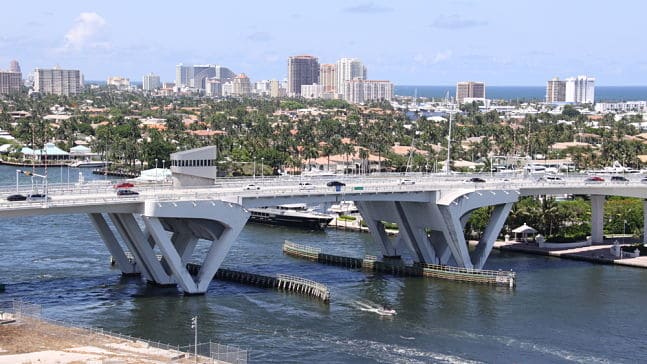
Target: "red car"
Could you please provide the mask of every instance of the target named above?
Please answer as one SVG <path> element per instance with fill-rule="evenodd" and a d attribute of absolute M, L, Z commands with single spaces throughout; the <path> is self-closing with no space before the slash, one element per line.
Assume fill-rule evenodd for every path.
<path fill-rule="evenodd" d="M 606 181 L 603 178 L 599 176 L 591 176 L 585 179 L 585 183 L 598 183 Z"/>
<path fill-rule="evenodd" d="M 129 182 L 122 182 L 114 186 L 115 189 L 124 189 L 133 188 L 134 186 L 134 184 Z"/>

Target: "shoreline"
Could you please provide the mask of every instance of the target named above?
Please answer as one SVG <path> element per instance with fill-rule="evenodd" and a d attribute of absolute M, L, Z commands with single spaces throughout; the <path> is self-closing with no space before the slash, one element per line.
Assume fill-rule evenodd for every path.
<path fill-rule="evenodd" d="M 548 256 L 579 261 L 583 261 L 596 264 L 611 265 L 615 265 L 638 268 L 647 269 L 647 256 L 642 256 L 634 258 L 627 258 L 619 259 L 611 254 L 611 249 L 613 244 L 604 243 L 576 248 L 541 248 L 535 243 L 511 241 L 495 241 L 493 248 L 502 251 L 506 251 L 537 255 Z"/>

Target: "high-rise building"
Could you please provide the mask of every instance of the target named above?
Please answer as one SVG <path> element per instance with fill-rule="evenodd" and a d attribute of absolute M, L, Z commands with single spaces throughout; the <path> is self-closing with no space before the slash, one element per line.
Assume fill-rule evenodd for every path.
<path fill-rule="evenodd" d="M 73 95 L 80 93 L 83 86 L 82 76 L 80 70 L 64 70 L 57 67 L 53 69 L 40 69 L 38 68 L 34 70 L 34 91 L 44 93 L 42 94 Z"/>
<path fill-rule="evenodd" d="M 22 81 L 22 76 L 18 62 L 14 60 L 15 61 L 11 61 L 9 71 L 7 72 L 0 70 L 0 94 L 7 94 L 16 93 L 20 92 Z"/>
<path fill-rule="evenodd" d="M 547 80 L 546 93 L 546 102 L 549 103 L 563 102 L 566 101 L 566 81 L 562 80 L 558 80 L 560 79 L 556 77 L 548 81 Z"/>
<path fill-rule="evenodd" d="M 342 58 L 337 61 L 336 67 L 337 79 L 336 85 L 336 89 L 338 93 L 343 93 L 340 91 L 343 91 L 345 82 L 355 79 L 360 79 L 367 80 L 367 73 L 366 68 L 360 60 L 355 58 Z"/>
<path fill-rule="evenodd" d="M 466 82 L 458 82 L 456 88 L 456 99 L 457 103 L 461 104 L 465 98 L 485 98 L 485 84 L 482 82 L 478 82 L 468 81 Z"/>
<path fill-rule="evenodd" d="M 10 62 L 9 71 L 9 72 L 16 73 L 21 73 L 21 69 L 19 64 L 17 60 L 13 60 Z"/>
<path fill-rule="evenodd" d="M 222 90 L 222 82 L 217 78 L 210 78 L 206 80 L 206 84 L 205 93 L 207 96 L 216 97 L 220 97 L 223 95 Z"/>
<path fill-rule="evenodd" d="M 270 97 L 276 98 L 279 97 L 283 96 L 282 92 L 281 91 L 282 89 L 279 81 L 275 79 L 274 79 L 270 81 Z"/>
<path fill-rule="evenodd" d="M 176 79 L 175 83 L 177 87 L 192 87 L 192 84 L 194 76 L 194 70 L 193 66 L 186 66 L 181 63 L 176 66 Z"/>
<path fill-rule="evenodd" d="M 232 81 L 236 76 L 236 74 L 228 68 L 223 66 L 210 64 L 202 65 L 186 65 L 180 64 L 176 66 L 176 85 L 179 87 L 190 87 L 200 89 L 205 89 L 206 85 L 206 80 L 209 78 L 215 78 L 219 79 L 223 82 Z"/>
<path fill-rule="evenodd" d="M 251 95 L 251 83 L 249 78 L 243 73 L 235 77 L 232 83 L 232 91 L 231 96 L 239 96 L 243 97 Z"/>
<path fill-rule="evenodd" d="M 394 86 L 391 82 L 383 80 L 365 80 L 358 78 L 344 82 L 344 90 L 343 94 L 346 101 L 350 103 L 357 104 L 365 103 L 371 101 L 385 100 L 390 101 L 393 97 Z"/>
<path fill-rule="evenodd" d="M 301 55 L 299 56 L 292 56 L 288 58 L 288 87 L 287 91 L 289 96 L 299 96 L 301 91 L 301 86 L 314 84 L 319 82 L 320 71 L 318 59 L 315 57 L 307 55 Z"/>
<path fill-rule="evenodd" d="M 314 99 L 323 98 L 324 92 L 324 86 L 322 85 L 317 84 L 313 84 L 311 85 L 302 85 L 301 88 L 301 96 L 308 99 Z"/>
<path fill-rule="evenodd" d="M 580 76 L 576 77 L 568 78 L 565 81 L 565 102 L 582 103 L 594 103 L 595 84 L 595 79 L 585 76 Z"/>
<path fill-rule="evenodd" d="M 129 78 L 127 78 L 119 76 L 112 76 L 107 79 L 107 85 L 110 86 L 114 86 L 119 89 L 125 89 L 130 87 L 130 82 Z"/>
<path fill-rule="evenodd" d="M 320 77 L 321 85 L 323 86 L 324 92 L 329 93 L 337 93 L 337 64 L 321 64 L 320 69 Z"/>
<path fill-rule="evenodd" d="M 161 83 L 160 76 L 153 73 L 150 73 L 143 76 L 142 85 L 143 90 L 148 91 L 152 91 L 160 88 L 161 87 Z"/>

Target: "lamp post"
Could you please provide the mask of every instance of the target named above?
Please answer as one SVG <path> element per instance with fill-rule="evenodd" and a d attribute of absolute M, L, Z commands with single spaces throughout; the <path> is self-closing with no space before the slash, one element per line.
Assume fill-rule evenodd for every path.
<path fill-rule="evenodd" d="M 623 220 L 623 236 L 622 241 L 623 245 L 625 243 L 626 229 L 627 220 L 625 220 L 627 219 Z"/>
<path fill-rule="evenodd" d="M 158 165 L 158 158 L 155 158 L 155 170 L 156 174 L 155 175 L 157 179 Z"/>
<path fill-rule="evenodd" d="M 261 160 L 261 177 L 263 180 L 264 176 L 264 157 L 262 157 Z"/>
<path fill-rule="evenodd" d="M 191 326 L 194 330 L 194 349 L 195 363 L 197 363 L 197 346 L 198 340 L 197 342 L 198 334 L 198 321 L 197 323 L 198 316 L 194 316 L 191 320 Z"/>
<path fill-rule="evenodd" d="M 163 174 L 162 178 L 164 179 L 166 174 L 165 173 L 165 161 L 163 158 L 162 163 L 162 174 Z"/>
<path fill-rule="evenodd" d="M 18 169 L 16 171 L 16 193 L 18 193 L 19 189 L 19 174 L 22 173 L 22 170 Z"/>
<path fill-rule="evenodd" d="M 256 167 L 256 157 L 254 157 L 253 160 L 253 179 L 255 179 Z"/>

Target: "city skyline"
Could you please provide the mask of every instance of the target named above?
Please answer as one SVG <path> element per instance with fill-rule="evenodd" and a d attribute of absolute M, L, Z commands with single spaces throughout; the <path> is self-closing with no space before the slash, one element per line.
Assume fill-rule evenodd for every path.
<path fill-rule="evenodd" d="M 326 7 L 305 6 L 295 1 L 276 3 L 255 2 L 219 3 L 185 2 L 183 9 L 201 9 L 185 20 L 170 6 L 133 3 L 118 0 L 110 3 L 67 2 L 60 4 L 45 2 L 26 3 L 12 2 L 4 5 L 4 28 L 0 36 L 0 65 L 5 65 L 15 58 L 20 62 L 25 76 L 36 68 L 51 68 L 58 64 L 63 69 L 80 69 L 88 80 L 105 80 L 113 74 L 136 80 L 151 72 L 159 75 L 163 81 L 173 81 L 176 64 L 221 64 L 254 80 L 287 78 L 287 58 L 299 54 L 311 54 L 322 63 L 331 63 L 343 57 L 359 58 L 370 69 L 371 79 L 388 79 L 399 85 L 450 85 L 465 79 L 479 79 L 492 86 L 503 85 L 539 86 L 557 75 L 593 75 L 599 85 L 647 85 L 647 56 L 636 46 L 641 40 L 633 24 L 639 24 L 642 4 L 622 0 L 604 9 L 584 1 L 562 2 L 551 0 L 540 3 L 472 2 L 437 3 L 412 1 L 396 4 L 385 1 L 330 1 Z"/>

